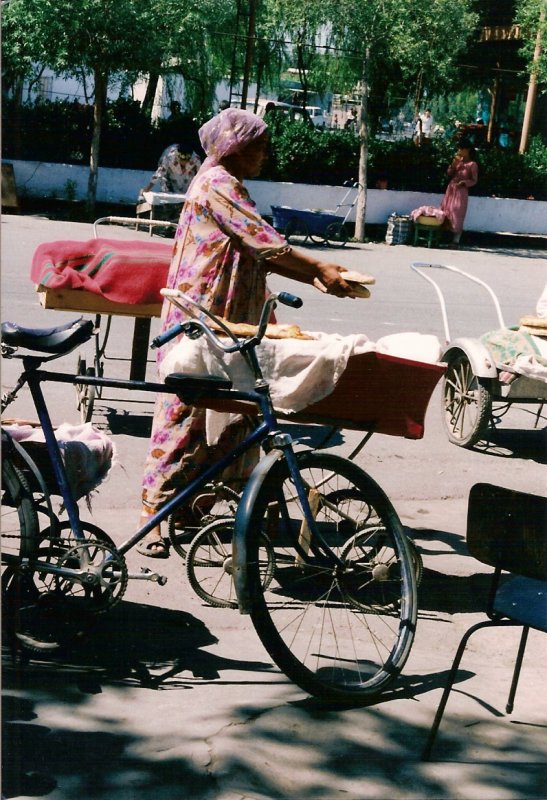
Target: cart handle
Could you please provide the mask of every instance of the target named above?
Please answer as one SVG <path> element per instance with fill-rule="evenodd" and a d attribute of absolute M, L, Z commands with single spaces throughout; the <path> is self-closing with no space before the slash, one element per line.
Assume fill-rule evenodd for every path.
<path fill-rule="evenodd" d="M 173 229 L 177 229 L 177 223 L 164 220 L 146 220 L 136 217 L 106 216 L 94 220 L 93 227 L 94 238 L 98 238 L 97 227 L 99 224 L 106 223 L 110 224 L 131 225 L 137 229 L 139 225 L 145 225 L 150 227 L 168 227 Z"/>
<path fill-rule="evenodd" d="M 442 264 L 422 262 L 412 262 L 410 268 L 433 286 L 437 294 L 440 303 L 446 344 L 450 342 L 451 338 L 449 329 L 445 298 L 442 291 L 437 283 L 430 277 L 421 271 L 423 269 L 436 268 L 445 270 L 456 273 L 483 287 L 489 294 L 494 305 L 500 328 L 506 328 L 498 298 L 492 289 L 488 284 L 476 277 L 456 267 Z"/>

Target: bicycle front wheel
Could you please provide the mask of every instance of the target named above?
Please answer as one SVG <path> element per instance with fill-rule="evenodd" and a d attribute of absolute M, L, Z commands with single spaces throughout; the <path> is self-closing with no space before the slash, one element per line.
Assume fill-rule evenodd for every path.
<path fill-rule="evenodd" d="M 250 515 L 247 544 L 249 589 L 253 600 L 251 617 L 260 639 L 274 661 L 286 675 L 307 692 L 329 703 L 338 702 L 356 705 L 368 703 L 394 681 L 408 658 L 415 632 L 417 608 L 415 571 L 408 543 L 398 516 L 384 492 L 370 477 L 353 463 L 334 455 L 307 452 L 298 454 L 299 467 L 316 524 L 316 535 L 311 536 L 285 460 L 277 462 L 263 482 Z M 264 533 L 275 554 L 275 572 L 272 580 L 266 585 L 260 577 L 265 556 L 261 539 Z M 316 549 L 318 533 L 331 550 Z"/>

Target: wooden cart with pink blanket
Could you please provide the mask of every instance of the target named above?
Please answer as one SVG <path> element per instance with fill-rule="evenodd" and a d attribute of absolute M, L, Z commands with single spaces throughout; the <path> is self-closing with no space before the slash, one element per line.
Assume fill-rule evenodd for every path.
<path fill-rule="evenodd" d="M 129 380 L 141 381 L 145 379 L 152 318 L 160 316 L 163 299 L 159 292 L 166 284 L 172 245 L 148 240 L 128 241 L 104 238 L 95 238 L 84 241 L 59 240 L 40 244 L 34 254 L 31 267 L 31 278 L 35 284 L 42 305 L 47 308 L 95 315 L 95 352 L 93 364 L 89 364 L 83 356 L 78 357 L 77 374 L 96 376 L 104 375 L 105 362 L 109 357 L 107 351 L 113 316 L 134 317 L 133 337 L 131 346 Z M 78 405 L 84 423 L 92 418 L 95 395 L 101 389 L 90 386 L 78 388 Z"/>

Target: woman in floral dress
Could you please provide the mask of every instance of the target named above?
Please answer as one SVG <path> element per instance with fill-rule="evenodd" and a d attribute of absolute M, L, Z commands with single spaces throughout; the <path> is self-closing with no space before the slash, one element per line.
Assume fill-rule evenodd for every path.
<path fill-rule="evenodd" d="M 474 159 L 474 149 L 469 141 L 461 139 L 456 155 L 448 169 L 448 174 L 451 179 L 446 190 L 440 209 L 445 212 L 446 218 L 445 226 L 453 233 L 453 244 L 459 244 L 468 205 L 468 189 L 476 184 L 478 179 L 478 166 Z"/>
<path fill-rule="evenodd" d="M 258 176 L 267 151 L 267 126 L 260 118 L 249 112 L 231 108 L 222 111 L 200 129 L 200 141 L 208 156 L 189 189 L 179 222 L 167 284 L 169 288 L 178 288 L 215 314 L 233 322 L 257 323 L 267 293 L 266 273 L 273 272 L 314 285 L 321 290 L 344 297 L 352 291 L 339 274 L 343 267 L 322 262 L 290 247 L 284 238 L 261 218 L 241 180 Z M 157 397 L 150 447 L 143 476 L 141 526 L 186 484 L 245 435 L 245 422 L 231 424 L 214 447 L 207 446 L 205 435 L 205 410 L 185 405 L 176 396 L 164 394 Z M 159 528 L 152 528 L 138 548 L 143 555 L 162 558 L 169 554 Z M 162 331 L 183 320 L 179 308 L 165 301 L 162 314 Z M 236 466 L 241 476 L 249 474 L 257 456 L 238 461 Z M 168 344 L 159 350 L 158 359 L 163 359 L 169 349 Z M 182 519 L 177 522 L 183 527 L 186 521 Z"/>

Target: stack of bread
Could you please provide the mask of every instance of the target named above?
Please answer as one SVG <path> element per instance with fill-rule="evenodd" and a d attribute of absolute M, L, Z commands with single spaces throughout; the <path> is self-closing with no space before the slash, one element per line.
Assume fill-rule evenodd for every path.
<path fill-rule="evenodd" d="M 529 334 L 542 337 L 547 337 L 547 318 L 537 316 L 527 315 L 520 318 L 520 330 Z"/>

